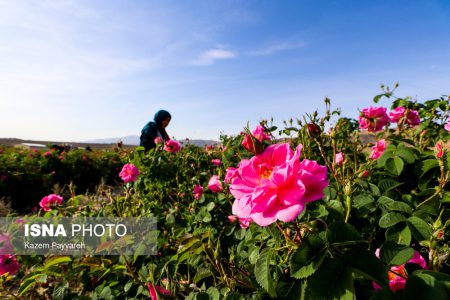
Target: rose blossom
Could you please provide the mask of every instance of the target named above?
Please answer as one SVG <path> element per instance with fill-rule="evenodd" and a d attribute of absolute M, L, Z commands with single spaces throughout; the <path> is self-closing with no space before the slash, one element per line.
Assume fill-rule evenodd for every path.
<path fill-rule="evenodd" d="M 51 194 L 42 198 L 39 204 L 41 208 L 45 211 L 51 211 L 51 206 L 60 205 L 62 204 L 63 198 L 60 196 L 55 194 Z"/>
<path fill-rule="evenodd" d="M 201 197 L 203 193 L 203 187 L 200 185 L 195 185 L 193 190 L 194 198 L 197 200 L 199 200 Z"/>
<path fill-rule="evenodd" d="M 405 264 L 398 266 L 392 266 L 388 272 L 389 284 L 390 289 L 395 292 L 404 288 L 406 283 L 407 273 L 406 275 Z M 418 252 L 414 250 L 414 256 L 406 263 L 411 263 L 419 265 L 423 269 L 427 269 L 425 260 Z M 377 283 L 373 282 L 374 289 L 378 289 L 381 287 Z M 375 253 L 378 258 L 380 258 L 380 249 L 378 248 Z"/>
<path fill-rule="evenodd" d="M 215 193 L 223 191 L 222 190 L 221 181 L 220 181 L 218 176 L 217 175 L 213 175 L 210 179 L 208 183 L 208 187 L 211 191 Z"/>
<path fill-rule="evenodd" d="M 340 152 L 336 154 L 335 157 L 335 164 L 339 166 L 342 165 L 342 164 L 344 160 L 344 154 L 341 152 Z"/>
<path fill-rule="evenodd" d="M 399 106 L 389 113 L 389 115 L 391 122 L 395 122 L 398 123 L 405 115 L 407 110 L 404 106 Z M 420 118 L 417 110 L 408 109 L 408 114 L 406 118 L 405 123 L 411 126 L 415 126 L 420 124 Z"/>
<path fill-rule="evenodd" d="M 157 144 L 163 143 L 163 139 L 161 137 L 157 137 L 154 139 L 154 143 Z"/>
<path fill-rule="evenodd" d="M 164 150 L 172 153 L 176 153 L 181 149 L 181 145 L 178 141 L 172 140 L 168 140 L 170 141 L 166 141 L 164 148 Z"/>
<path fill-rule="evenodd" d="M 380 139 L 382 140 L 377 141 L 375 145 L 375 146 L 372 147 L 372 151 L 369 157 L 371 159 L 377 159 L 382 155 L 386 148 L 385 141 L 385 139 Z"/>
<path fill-rule="evenodd" d="M 359 117 L 359 129 L 366 129 L 370 132 L 376 132 L 382 130 L 383 127 L 389 124 L 389 118 L 386 112 L 386 108 L 382 107 L 375 107 L 369 106 L 371 107 L 363 109 Z"/>
<path fill-rule="evenodd" d="M 156 300 L 160 299 L 158 296 L 158 294 L 169 296 L 172 296 L 171 292 L 165 289 L 160 286 L 153 286 L 152 283 L 148 283 L 148 289 L 151 300 Z"/>
<path fill-rule="evenodd" d="M 211 161 L 214 165 L 219 166 L 221 165 L 221 160 L 219 159 L 212 159 Z"/>
<path fill-rule="evenodd" d="M 263 126 L 259 125 L 257 125 L 255 130 L 253 130 L 252 134 L 255 138 L 261 142 L 265 140 L 270 141 L 271 139 L 269 135 L 265 133 L 264 128 Z"/>
<path fill-rule="evenodd" d="M 224 181 L 228 183 L 231 183 L 233 179 L 239 176 L 238 168 L 230 167 L 226 169 L 226 173 Z"/>
<path fill-rule="evenodd" d="M 119 175 L 121 178 L 125 183 L 132 182 L 136 181 L 139 174 L 139 171 L 135 165 L 127 163 L 127 164 L 124 165 Z"/>
<path fill-rule="evenodd" d="M 289 222 L 295 219 L 303 210 L 306 203 L 322 198 L 324 188 L 328 186 L 327 169 L 316 162 L 305 159 L 300 163 L 301 144 L 298 146 L 295 152 L 291 149 L 288 143 L 270 145 L 265 151 L 253 157 L 249 160 L 244 159 L 240 162 L 238 170 L 239 178 L 234 178 L 230 187 L 230 192 L 235 198 L 232 208 L 232 213 L 240 218 L 245 219 L 249 218 L 259 225 L 264 226 L 270 225 L 278 219 L 285 222 Z"/>
<path fill-rule="evenodd" d="M 13 275 L 17 273 L 20 267 L 19 263 L 17 261 L 16 257 L 13 255 L 0 255 L 0 275 L 7 273 L 10 275 Z"/>
<path fill-rule="evenodd" d="M 450 117 L 447 119 L 447 123 L 445 124 L 444 129 L 450 132 Z"/>
<path fill-rule="evenodd" d="M 229 215 L 231 216 L 228 216 L 229 221 L 233 223 L 237 221 L 238 221 L 241 228 L 245 229 L 249 227 L 252 222 L 252 219 L 250 218 L 240 218 L 234 215 Z"/>

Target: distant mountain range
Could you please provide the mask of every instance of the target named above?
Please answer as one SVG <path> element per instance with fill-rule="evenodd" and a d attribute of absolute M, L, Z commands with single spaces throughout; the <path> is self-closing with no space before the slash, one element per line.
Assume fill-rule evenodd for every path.
<path fill-rule="evenodd" d="M 140 137 L 135 135 L 131 135 L 122 137 L 115 138 L 111 138 L 99 139 L 84 141 L 84 143 L 106 144 L 114 144 L 120 141 L 121 141 L 126 145 L 139 145 L 140 143 Z M 210 140 L 202 140 L 196 139 L 194 140 L 189 140 L 189 143 L 197 146 L 202 147 L 206 145 L 216 144 L 220 143 L 218 141 Z M 179 140 L 181 143 L 183 145 L 187 143 L 186 140 Z"/>

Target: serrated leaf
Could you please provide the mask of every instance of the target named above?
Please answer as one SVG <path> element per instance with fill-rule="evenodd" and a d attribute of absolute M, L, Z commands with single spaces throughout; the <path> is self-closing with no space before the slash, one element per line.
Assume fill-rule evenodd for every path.
<path fill-rule="evenodd" d="M 423 299 L 444 300 L 448 300 L 450 296 L 445 289 L 442 284 L 436 280 L 433 276 L 427 274 L 421 273 L 409 277 L 406 282 L 405 291 L 405 299 Z"/>
<path fill-rule="evenodd" d="M 381 261 L 376 257 L 374 253 L 368 251 L 368 250 L 357 248 L 352 248 L 345 253 L 342 259 L 344 265 L 350 268 L 366 278 L 367 279 L 374 281 L 383 286 L 387 286 L 388 282 L 388 273 L 385 267 Z"/>
<path fill-rule="evenodd" d="M 408 214 L 412 214 L 412 210 L 410 206 L 406 203 L 399 201 L 395 201 L 388 203 L 386 206 L 387 209 L 391 211 L 395 211 L 404 212 Z"/>
<path fill-rule="evenodd" d="M 427 240 L 430 238 L 432 233 L 431 226 L 423 220 L 417 217 L 413 216 L 407 219 L 407 223 L 410 229 L 412 234 L 416 240 L 420 241 Z"/>
<path fill-rule="evenodd" d="M 209 296 L 209 299 L 212 300 L 219 300 L 220 298 L 220 293 L 218 289 L 214 287 L 209 287 L 206 292 Z"/>
<path fill-rule="evenodd" d="M 403 159 L 406 163 L 411 164 L 415 162 L 416 156 L 413 150 L 409 148 L 407 148 L 403 146 L 399 146 L 397 149 L 396 154 Z"/>
<path fill-rule="evenodd" d="M 342 245 L 360 243 L 367 243 L 366 239 L 363 239 L 357 230 L 351 225 L 347 223 L 341 222 L 333 222 L 329 227 L 327 231 L 327 238 L 330 244 L 335 245 Z"/>
<path fill-rule="evenodd" d="M 378 184 L 378 186 L 383 194 L 397 187 L 402 185 L 403 183 L 398 182 L 392 179 L 382 179 Z"/>
<path fill-rule="evenodd" d="M 270 268 L 270 262 L 272 254 L 271 249 L 267 248 L 261 252 L 257 261 L 255 265 L 254 271 L 256 279 L 260 286 L 272 297 L 276 297 L 275 287 L 274 285 L 274 281 L 271 275 Z"/>
<path fill-rule="evenodd" d="M 379 226 L 382 228 L 388 228 L 392 226 L 397 224 L 397 223 L 405 221 L 406 219 L 403 215 L 399 213 L 392 212 L 390 213 L 385 214 L 380 218 L 379 222 Z"/>
<path fill-rule="evenodd" d="M 404 223 L 400 223 L 387 229 L 385 234 L 386 240 L 394 241 L 398 244 L 409 246 L 411 242 L 411 231 L 405 221 Z"/>
<path fill-rule="evenodd" d="M 387 159 L 385 167 L 387 171 L 394 175 L 399 176 L 402 172 L 404 167 L 404 163 L 402 159 L 398 157 L 392 157 Z"/>
<path fill-rule="evenodd" d="M 423 161 L 422 161 L 417 164 L 415 170 L 416 174 L 420 177 L 424 176 L 427 172 L 435 168 L 439 169 L 439 164 L 438 160 L 434 159 L 428 159 Z"/>
<path fill-rule="evenodd" d="M 400 245 L 396 243 L 391 241 L 387 241 L 381 246 L 380 251 L 380 257 L 382 261 L 388 265 L 393 266 L 398 266 L 407 263 L 411 259 L 414 254 L 414 249 L 403 245 Z"/>
<path fill-rule="evenodd" d="M 367 194 L 360 194 L 353 198 L 353 206 L 358 209 L 362 207 L 366 206 L 374 202 L 374 198 L 371 195 Z"/>
<path fill-rule="evenodd" d="M 330 299 L 351 300 L 355 299 L 354 285 L 351 271 L 342 264 L 340 260 L 330 258 L 324 261 L 320 268 L 312 276 L 308 278 L 304 299 Z"/>
<path fill-rule="evenodd" d="M 196 284 L 200 281 L 206 278 L 213 276 L 213 274 L 211 270 L 209 269 L 205 269 L 199 269 L 196 274 L 194 278 L 193 277 L 193 282 Z"/>
<path fill-rule="evenodd" d="M 303 242 L 299 248 L 295 251 L 291 257 L 290 262 L 291 272 L 291 276 L 297 279 L 302 279 L 307 277 L 314 273 L 320 266 L 324 259 L 326 255 L 326 243 L 320 237 L 316 236 L 311 236 Z"/>

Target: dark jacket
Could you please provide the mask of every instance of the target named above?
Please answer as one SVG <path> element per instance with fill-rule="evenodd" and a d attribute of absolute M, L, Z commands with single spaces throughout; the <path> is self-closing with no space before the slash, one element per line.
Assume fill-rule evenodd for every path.
<path fill-rule="evenodd" d="M 156 147 L 154 140 L 158 135 L 158 131 L 162 137 L 164 141 L 170 140 L 169 136 L 165 130 L 162 126 L 162 121 L 167 118 L 171 118 L 171 114 L 164 110 L 160 110 L 154 115 L 154 120 L 150 122 L 145 125 L 141 132 L 140 141 L 140 146 L 144 147 L 146 152 L 151 149 Z"/>

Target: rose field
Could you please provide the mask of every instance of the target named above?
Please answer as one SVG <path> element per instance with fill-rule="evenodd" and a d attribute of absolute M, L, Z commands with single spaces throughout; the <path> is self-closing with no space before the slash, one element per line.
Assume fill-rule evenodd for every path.
<path fill-rule="evenodd" d="M 177 141 L 160 142 L 146 154 L 141 146 L 131 151 L 120 148 L 110 151 L 95 150 L 91 152 L 76 150 L 60 153 L 55 150 L 35 151 L 3 147 L 0 151 L 0 216 L 21 217 L 25 216 L 156 217 L 158 233 L 156 255 L 94 255 L 90 256 L 38 255 L 14 255 L 8 234 L 0 234 L 0 266 L 0 295 L 7 299 L 337 299 L 450 299 L 450 157 L 448 153 L 450 136 L 450 98 L 446 96 L 426 101 L 396 97 L 391 89 L 384 87 L 382 93 L 369 101 L 358 103 L 362 108 L 357 119 L 345 117 L 325 98 L 323 115 L 316 112 L 285 121 L 282 128 L 273 125 L 273 120 L 263 120 L 255 127 L 245 127 L 234 135 L 222 135 L 220 144 L 203 148 L 188 144 L 182 148 Z"/>

